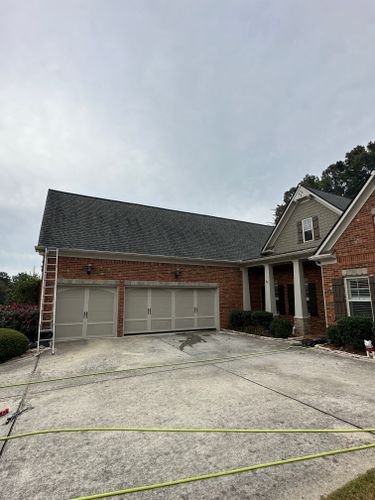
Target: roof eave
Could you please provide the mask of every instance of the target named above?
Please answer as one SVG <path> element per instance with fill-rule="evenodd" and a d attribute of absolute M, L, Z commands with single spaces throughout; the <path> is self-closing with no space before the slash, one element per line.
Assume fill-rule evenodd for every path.
<path fill-rule="evenodd" d="M 76 255 L 83 258 L 95 258 L 100 259 L 111 258 L 116 260 L 149 261 L 159 261 L 178 263 L 187 263 L 200 264 L 200 263 L 212 265 L 221 265 L 238 267 L 244 262 L 240 259 L 236 260 L 216 259 L 209 259 L 192 257 L 146 254 L 123 252 L 119 252 L 85 249 L 80 249 L 64 247 L 65 248 L 59 248 L 59 256 L 72 256 Z M 42 244 L 35 247 L 36 251 L 41 252 L 46 248 Z"/>

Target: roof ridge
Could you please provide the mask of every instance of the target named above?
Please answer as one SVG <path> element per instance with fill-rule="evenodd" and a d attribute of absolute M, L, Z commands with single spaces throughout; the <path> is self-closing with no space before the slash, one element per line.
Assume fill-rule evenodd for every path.
<path fill-rule="evenodd" d="M 229 218 L 206 214 L 201 214 L 199 213 L 161 207 L 119 200 L 89 195 L 85 195 L 81 194 L 49 188 L 48 193 L 52 192 L 85 198 L 89 198 L 97 200 L 118 203 L 122 204 L 155 209 L 163 211 L 172 212 L 191 215 L 199 217 L 205 217 L 236 222 L 245 224 L 249 224 L 254 226 L 265 227 L 269 228 L 274 226 L 271 225 Z"/>

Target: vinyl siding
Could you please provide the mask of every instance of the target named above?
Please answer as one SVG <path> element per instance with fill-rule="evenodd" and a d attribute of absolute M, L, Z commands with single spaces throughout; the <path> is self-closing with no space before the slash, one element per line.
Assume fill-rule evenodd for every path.
<path fill-rule="evenodd" d="M 312 248 L 319 246 L 322 240 L 327 234 L 337 220 L 339 216 L 328 208 L 313 199 L 302 201 L 298 201 L 295 208 L 285 226 L 282 230 L 274 245 L 274 252 L 278 254 L 287 252 Z M 297 222 L 309 217 L 313 217 L 318 216 L 320 235 L 320 239 L 311 241 L 304 243 L 298 243 Z"/>

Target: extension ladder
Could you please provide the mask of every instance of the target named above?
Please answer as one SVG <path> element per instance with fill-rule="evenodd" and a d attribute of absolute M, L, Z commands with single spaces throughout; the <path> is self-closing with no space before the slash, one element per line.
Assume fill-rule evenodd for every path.
<path fill-rule="evenodd" d="M 58 255 L 59 253 L 57 248 L 45 248 L 43 263 L 43 269 L 42 284 L 40 302 L 40 310 L 38 330 L 37 349 L 38 355 L 40 351 L 40 343 L 43 341 L 49 341 L 51 348 L 51 353 L 55 354 L 55 327 L 56 305 L 57 286 L 58 264 Z"/>

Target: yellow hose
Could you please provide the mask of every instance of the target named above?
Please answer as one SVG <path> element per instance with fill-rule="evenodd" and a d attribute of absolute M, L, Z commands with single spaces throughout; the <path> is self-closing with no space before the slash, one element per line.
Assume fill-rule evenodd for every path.
<path fill-rule="evenodd" d="M 0 441 L 8 441 L 28 437 L 47 434 L 60 433 L 96 432 L 135 432 L 178 433 L 233 433 L 256 434 L 263 434 L 268 433 L 276 434 L 286 433 L 284 434 L 304 433 L 356 433 L 375 432 L 375 428 L 333 429 L 259 429 L 203 428 L 156 428 L 152 427 L 148 428 L 143 427 L 84 427 L 80 428 L 65 428 L 45 429 L 17 434 L 12 435 L 0 436 Z"/>
<path fill-rule="evenodd" d="M 349 448 L 347 448 L 309 455 L 297 457 L 271 462 L 260 464 L 219 472 L 196 476 L 189 477 L 182 479 L 143 486 L 134 487 L 121 490 L 103 493 L 80 497 L 71 498 L 70 500 L 90 500 L 128 494 L 136 492 L 150 490 L 197 481 L 229 475 L 275 466 L 323 457 L 345 453 L 353 452 L 368 449 L 375 447 L 375 444 L 370 444 Z"/>
<path fill-rule="evenodd" d="M 121 369 L 101 371 L 63 377 L 53 378 L 42 380 L 31 380 L 18 383 L 0 386 L 0 389 L 4 389 L 29 385 L 40 384 L 74 379 L 93 376 L 103 375 L 149 369 L 172 367 L 184 365 L 227 362 L 228 361 L 240 359 L 255 356 L 260 356 L 277 352 L 281 352 L 289 350 L 290 348 L 301 347 L 299 346 L 290 346 L 286 348 L 247 354 L 229 357 L 205 359 L 165 364 L 160 364 L 145 366 Z"/>

